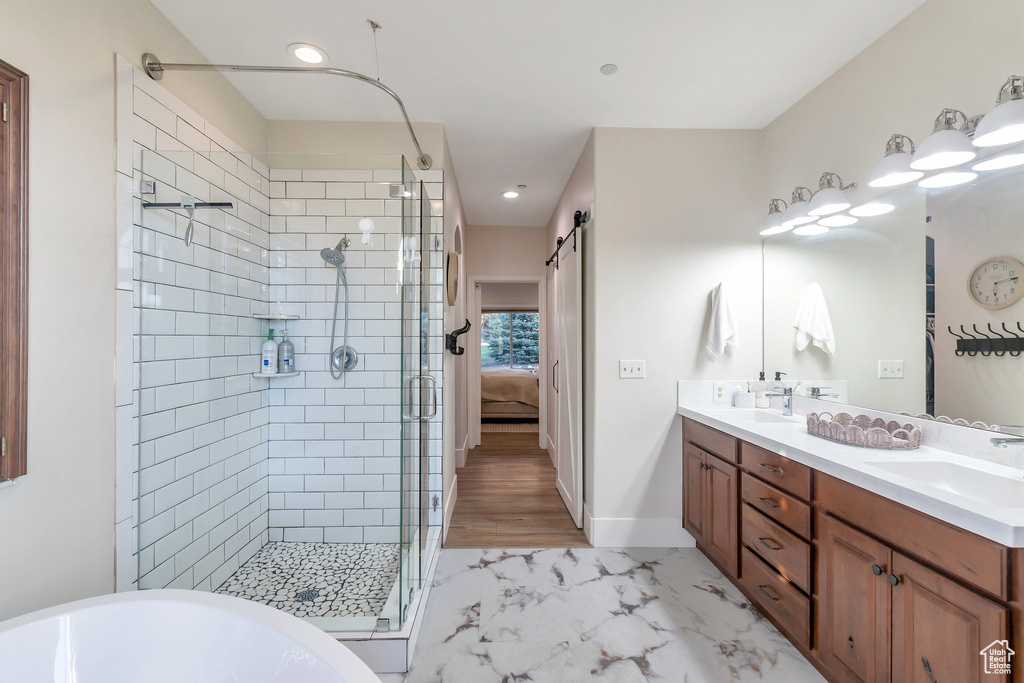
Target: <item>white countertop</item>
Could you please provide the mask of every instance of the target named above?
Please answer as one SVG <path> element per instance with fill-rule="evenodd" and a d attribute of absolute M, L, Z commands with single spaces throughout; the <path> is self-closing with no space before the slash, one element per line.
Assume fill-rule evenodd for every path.
<path fill-rule="evenodd" d="M 783 417 L 777 409 L 742 409 L 730 407 L 679 405 L 679 414 L 756 445 L 963 529 L 1010 547 L 1024 547 L 1024 496 L 1020 497 L 1019 507 L 1009 507 L 976 500 L 956 493 L 957 482 L 950 481 L 947 489 L 942 481 L 927 483 L 873 466 L 871 462 L 931 462 L 952 463 L 990 474 L 1000 475 L 1000 483 L 1008 483 L 1012 494 L 1018 482 L 1024 482 L 1024 473 L 1019 469 L 924 445 L 913 451 L 896 451 L 862 448 L 837 443 L 807 434 L 805 416 Z"/>

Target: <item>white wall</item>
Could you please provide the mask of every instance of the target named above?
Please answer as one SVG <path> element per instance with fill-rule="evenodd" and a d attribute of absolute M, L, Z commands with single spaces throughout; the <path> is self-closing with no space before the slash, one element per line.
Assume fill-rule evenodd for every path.
<path fill-rule="evenodd" d="M 544 253 L 547 246 L 546 231 L 544 227 L 530 227 L 488 226 L 470 225 L 465 234 L 465 250 L 466 272 L 471 275 L 536 275 L 545 273 L 544 262 L 549 254 Z"/>
<path fill-rule="evenodd" d="M 630 538 L 657 536 L 667 544 L 687 541 L 681 526 L 681 422 L 675 412 L 677 379 L 755 376 L 760 364 L 761 257 L 759 236 L 750 228 L 759 222 L 764 172 L 758 131 L 596 129 L 595 133 L 596 217 L 588 236 L 594 251 L 594 273 L 587 294 L 594 296 L 593 342 L 586 347 L 594 362 L 594 378 L 586 395 L 594 405 L 593 429 L 594 491 L 589 501 L 597 534 L 593 542 L 604 545 L 607 537 L 601 529 L 618 527 L 618 520 L 641 520 Z M 730 283 L 741 330 L 740 349 L 711 364 L 704 355 L 710 292 L 722 280 Z M 645 359 L 646 380 L 619 380 L 619 359 Z"/>
<path fill-rule="evenodd" d="M 137 60 L 145 50 L 185 62 L 205 60 L 149 2 L 106 0 L 77 4 L 47 0 L 13 0 L 4 4 L 4 20 L 0 25 L 0 57 L 30 75 L 29 375 L 28 474 L 16 486 L 0 490 L 0 535 L 0 584 L 18 587 L 0 594 L 0 619 L 53 604 L 111 591 L 114 587 L 114 427 L 115 193 L 114 188 L 115 52 Z M 219 74 L 168 75 L 164 83 L 224 132 L 256 152 L 266 148 L 266 124 L 259 115 Z M 70 336 L 88 341 L 88 362 L 79 364 L 72 379 L 67 364 L 54 360 L 65 357 Z M 55 258 L 50 248 L 55 244 L 75 258 Z"/>

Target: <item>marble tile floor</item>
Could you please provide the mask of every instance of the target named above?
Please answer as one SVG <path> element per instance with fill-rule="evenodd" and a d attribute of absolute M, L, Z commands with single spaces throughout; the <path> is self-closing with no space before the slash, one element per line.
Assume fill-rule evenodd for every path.
<path fill-rule="evenodd" d="M 412 667 L 406 676 L 382 675 L 383 683 L 511 683 L 515 681 L 546 683 L 662 681 L 688 683 L 728 681 L 758 681 L 800 683 L 824 680 L 785 638 L 696 549 L 604 549 L 576 548 L 535 550 L 442 550 Z"/>
<path fill-rule="evenodd" d="M 259 602 L 300 617 L 380 616 L 399 572 L 399 544 L 348 544 L 293 542 L 271 542 L 262 548 L 219 587 L 215 592 Z"/>

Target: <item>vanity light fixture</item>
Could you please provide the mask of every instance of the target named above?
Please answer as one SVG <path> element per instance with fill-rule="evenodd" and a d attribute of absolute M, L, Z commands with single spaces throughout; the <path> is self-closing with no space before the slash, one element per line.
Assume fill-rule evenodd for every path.
<path fill-rule="evenodd" d="M 973 171 L 984 171 L 999 170 L 1024 165 L 1024 153 L 1005 153 L 987 158 L 971 166 Z"/>
<path fill-rule="evenodd" d="M 977 154 L 967 133 L 970 128 L 967 116 L 960 110 L 945 108 L 940 113 L 935 121 L 932 133 L 918 146 L 910 164 L 911 169 L 924 171 L 946 169 L 970 161 L 975 158 Z M 963 126 L 959 129 L 955 128 L 959 118 L 963 120 Z"/>
<path fill-rule="evenodd" d="M 328 55 L 321 49 L 313 45 L 305 43 L 292 43 L 288 48 L 289 52 L 302 61 L 311 64 L 320 64 L 325 63 L 328 59 Z"/>
<path fill-rule="evenodd" d="M 912 156 L 915 151 L 914 142 L 908 137 L 901 134 L 893 134 L 889 139 L 885 148 L 885 155 L 875 168 L 868 184 L 872 187 L 891 187 L 918 180 L 924 175 L 923 171 L 916 170 L 911 167 Z"/>
<path fill-rule="evenodd" d="M 768 216 L 762 221 L 759 230 L 761 236 L 769 236 L 783 233 L 792 229 L 792 226 L 783 225 L 782 219 L 787 206 L 785 200 L 774 198 L 770 200 Z"/>
<path fill-rule="evenodd" d="M 810 189 L 802 186 L 798 186 L 794 188 L 791 197 L 791 201 L 782 216 L 782 225 L 786 227 L 791 228 L 809 223 L 814 222 L 815 218 L 809 215 L 807 211 L 812 193 Z"/>
<path fill-rule="evenodd" d="M 918 184 L 921 188 L 931 189 L 951 187 L 972 181 L 977 178 L 977 173 L 966 171 L 949 171 L 922 179 Z"/>
<path fill-rule="evenodd" d="M 811 198 L 807 211 L 808 215 L 816 218 L 840 212 L 850 207 L 851 203 L 843 191 L 857 187 L 855 182 L 844 186 L 842 180 L 836 173 L 825 171 L 819 181 L 819 189 Z"/>
<path fill-rule="evenodd" d="M 794 228 L 793 233 L 800 236 L 809 236 L 820 235 L 828 232 L 830 228 L 818 222 L 804 225 Z"/>
<path fill-rule="evenodd" d="M 834 214 L 822 218 L 818 221 L 818 225 L 831 228 L 834 227 L 845 227 L 857 223 L 858 219 L 852 216 L 843 214 Z"/>
<path fill-rule="evenodd" d="M 872 217 L 887 214 L 895 209 L 895 205 L 885 202 L 876 201 L 870 202 L 854 207 L 849 210 L 849 215 L 857 217 Z"/>
<path fill-rule="evenodd" d="M 1024 77 L 1012 75 L 1004 83 L 998 94 L 996 107 L 983 117 L 977 128 L 972 145 L 979 147 L 999 146 L 1024 141 Z"/>

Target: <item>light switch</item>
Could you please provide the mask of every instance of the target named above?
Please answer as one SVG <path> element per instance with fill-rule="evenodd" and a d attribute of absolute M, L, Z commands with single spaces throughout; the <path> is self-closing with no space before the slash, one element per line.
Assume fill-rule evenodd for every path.
<path fill-rule="evenodd" d="M 619 379 L 643 379 L 645 376 L 645 360 L 619 360 Z"/>
<path fill-rule="evenodd" d="M 904 361 L 900 360 L 880 360 L 878 363 L 878 378 L 885 379 L 903 379 L 904 375 Z"/>

